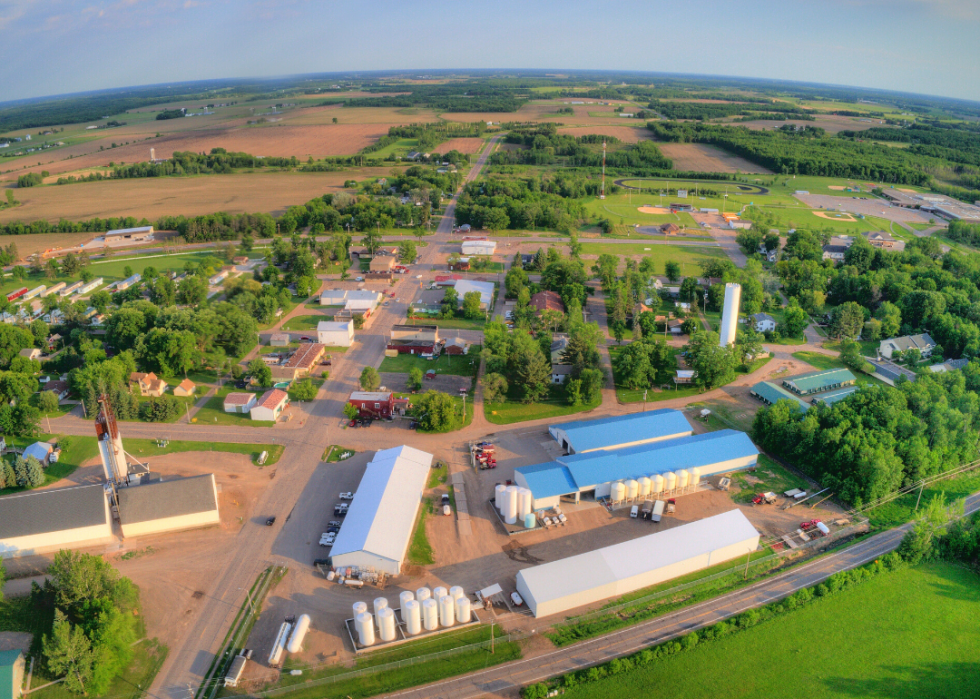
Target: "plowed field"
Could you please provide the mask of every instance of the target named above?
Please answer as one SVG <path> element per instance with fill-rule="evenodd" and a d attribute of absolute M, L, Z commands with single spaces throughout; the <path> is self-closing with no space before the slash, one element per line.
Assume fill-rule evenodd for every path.
<path fill-rule="evenodd" d="M 440 144 L 433 149 L 434 152 L 443 154 L 452 150 L 456 150 L 464 154 L 475 154 L 479 151 L 484 141 L 480 138 L 455 138 Z"/>
<path fill-rule="evenodd" d="M 728 153 L 722 150 L 706 144 L 699 144 L 659 143 L 658 146 L 665 156 L 671 158 L 674 169 L 679 171 L 732 173 L 739 172 L 748 173 L 771 174 L 768 170 L 745 159 Z"/>

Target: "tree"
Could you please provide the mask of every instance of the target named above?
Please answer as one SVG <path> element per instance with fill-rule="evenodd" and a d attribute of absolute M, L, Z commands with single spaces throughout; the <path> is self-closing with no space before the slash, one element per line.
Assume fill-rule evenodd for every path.
<path fill-rule="evenodd" d="M 665 261 L 665 276 L 672 282 L 677 282 L 681 276 L 681 272 L 680 265 L 673 261 Z"/>
<path fill-rule="evenodd" d="M 314 400 L 318 391 L 318 387 L 308 378 L 295 383 L 289 388 L 293 399 L 301 401 L 309 401 Z"/>
<path fill-rule="evenodd" d="M 589 368 L 582 371 L 580 376 L 582 401 L 587 404 L 591 404 L 596 402 L 600 399 L 602 387 L 605 381 L 605 377 L 601 369 L 595 368 Z"/>
<path fill-rule="evenodd" d="M 119 579 L 119 574 L 110 564 L 99 556 L 68 550 L 60 550 L 55 556 L 47 571 L 51 578 L 52 586 L 55 592 L 55 605 L 73 615 L 78 614 L 86 600 L 114 597 Z"/>
<path fill-rule="evenodd" d="M 46 347 L 47 341 L 49 334 L 49 327 L 47 323 L 39 319 L 31 322 L 29 328 L 37 346 L 42 348 Z"/>
<path fill-rule="evenodd" d="M 656 373 L 651 367 L 649 355 L 650 346 L 642 341 L 634 341 L 622 349 L 617 355 L 615 364 L 616 372 L 622 385 L 633 390 L 650 386 L 656 377 Z"/>
<path fill-rule="evenodd" d="M 479 292 L 475 291 L 464 293 L 462 311 L 465 318 L 470 319 L 476 319 L 480 317 L 484 314 L 481 308 L 481 296 Z"/>
<path fill-rule="evenodd" d="M 64 676 L 64 682 L 69 691 L 80 694 L 86 694 L 86 684 L 92 676 L 93 654 L 90 642 L 82 629 L 71 624 L 63 611 L 55 608 L 55 616 L 51 634 L 44 637 L 43 648 L 49 669 L 53 674 Z"/>
<path fill-rule="evenodd" d="M 343 410 L 343 414 L 349 419 L 356 419 L 359 415 L 359 410 L 356 406 L 351 403 L 345 403 Z"/>
<path fill-rule="evenodd" d="M 296 281 L 296 294 L 298 297 L 305 298 L 312 296 L 319 287 L 319 283 L 315 277 L 307 276 L 301 276 Z"/>
<path fill-rule="evenodd" d="M 491 207 L 486 212 L 484 219 L 484 227 L 492 232 L 507 229 L 510 224 L 510 219 L 505 209 L 497 207 Z"/>
<path fill-rule="evenodd" d="M 111 294 L 107 291 L 101 290 L 92 294 L 89 301 L 94 308 L 101 314 L 105 313 L 111 301 Z"/>
<path fill-rule="evenodd" d="M 898 306 L 888 301 L 884 301 L 875 312 L 874 317 L 881 322 L 881 337 L 886 338 L 890 338 L 898 336 L 900 332 L 902 321 L 902 316 L 901 311 Z"/>
<path fill-rule="evenodd" d="M 73 277 L 77 275 L 80 270 L 81 265 L 74 253 L 68 252 L 62 262 L 62 270 L 65 276 Z"/>
<path fill-rule="evenodd" d="M 412 414 L 419 423 L 419 428 L 425 431 L 438 432 L 449 431 L 458 425 L 458 421 L 453 398 L 447 394 L 433 390 L 430 390 L 418 396 L 413 400 Z"/>
<path fill-rule="evenodd" d="M 854 302 L 845 302 L 839 306 L 835 307 L 831 315 L 830 331 L 831 336 L 838 339 L 854 339 L 860 336 L 864 323 L 864 312 L 860 305 Z"/>
<path fill-rule="evenodd" d="M 483 393 L 485 402 L 492 403 L 500 403 L 505 400 L 509 386 L 507 380 L 502 374 L 496 373 L 488 373 L 483 380 Z"/>
<path fill-rule="evenodd" d="M 764 236 L 763 232 L 758 230 L 754 228 L 741 230 L 736 236 L 736 242 L 742 251 L 747 256 L 755 256 L 759 251 L 760 246 L 763 242 Z"/>
<path fill-rule="evenodd" d="M 267 387 L 272 385 L 272 373 L 270 368 L 261 358 L 255 358 L 248 363 L 247 367 L 247 371 L 253 383 L 261 387 Z"/>
<path fill-rule="evenodd" d="M 447 318 L 455 317 L 459 304 L 457 291 L 452 287 L 446 287 L 441 304 L 441 311 L 442 317 Z"/>
<path fill-rule="evenodd" d="M 414 390 L 421 390 L 423 383 L 423 370 L 419 367 L 415 366 L 410 369 L 408 386 Z"/>
<path fill-rule="evenodd" d="M 43 413 L 48 414 L 57 412 L 59 408 L 59 402 L 58 398 L 53 391 L 43 391 L 38 394 L 37 404 L 38 409 Z"/>
<path fill-rule="evenodd" d="M 369 227 L 364 233 L 364 237 L 362 239 L 362 245 L 373 255 L 376 251 L 383 243 L 383 239 L 379 231 L 373 227 Z"/>
<path fill-rule="evenodd" d="M 417 251 L 416 244 L 411 241 L 404 241 L 399 244 L 399 261 L 403 264 L 413 264 L 417 256 Z"/>
<path fill-rule="evenodd" d="M 201 276 L 195 275 L 188 275 L 178 284 L 177 298 L 180 303 L 190 306 L 197 306 L 203 303 L 207 299 L 208 287 L 207 280 Z"/>
<path fill-rule="evenodd" d="M 861 348 L 859 343 L 851 340 L 843 340 L 840 345 L 841 349 L 839 357 L 842 362 L 848 367 L 854 370 L 870 374 L 874 372 L 874 367 L 868 362 L 865 359 L 861 353 Z"/>
<path fill-rule="evenodd" d="M 364 391 L 377 391 L 381 384 L 380 375 L 374 367 L 366 366 L 362 371 L 359 379 L 361 388 Z"/>
<path fill-rule="evenodd" d="M 778 328 L 783 336 L 796 338 L 802 336 L 809 322 L 809 317 L 805 311 L 797 304 L 791 300 L 790 305 L 785 309 L 782 322 Z"/>
<path fill-rule="evenodd" d="M 548 393 L 551 377 L 550 364 L 545 358 L 539 346 L 530 336 L 523 333 L 515 333 L 511 335 L 512 341 L 508 362 L 511 374 L 511 379 L 522 394 L 522 403 L 532 403 L 538 401 Z"/>
<path fill-rule="evenodd" d="M 176 286 L 173 280 L 169 277 L 164 275 L 160 275 L 149 285 L 151 292 L 151 298 L 154 303 L 162 307 L 167 307 L 175 305 L 176 300 Z"/>
<path fill-rule="evenodd" d="M 620 262 L 619 256 L 605 253 L 599 255 L 592 268 L 593 273 L 600 283 L 604 291 L 608 292 L 616 281 Z"/>
<path fill-rule="evenodd" d="M 505 292 L 506 298 L 517 298 L 521 290 L 525 288 L 529 281 L 528 274 L 520 267 L 511 267 L 505 277 Z"/>
<path fill-rule="evenodd" d="M 729 382 L 734 376 L 734 370 L 737 363 L 734 348 L 730 347 L 720 347 L 720 339 L 718 334 L 713 332 L 699 331 L 692 336 L 686 348 L 688 352 L 688 364 L 696 371 L 695 384 L 705 390 Z"/>
<path fill-rule="evenodd" d="M 191 369 L 200 359 L 201 354 L 195 334 L 189 330 L 176 330 L 157 327 L 138 338 L 134 351 L 135 356 L 143 367 L 168 378 L 184 374 Z M 260 359 L 256 359 L 259 363 L 265 364 Z"/>
<path fill-rule="evenodd" d="M 692 277 L 686 277 L 681 284 L 679 297 L 682 301 L 689 302 L 695 301 L 697 297 L 697 293 L 700 289 L 696 278 Z"/>

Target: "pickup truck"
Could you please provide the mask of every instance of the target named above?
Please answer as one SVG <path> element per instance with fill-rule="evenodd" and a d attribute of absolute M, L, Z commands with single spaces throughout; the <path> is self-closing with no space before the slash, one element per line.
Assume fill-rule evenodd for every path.
<path fill-rule="evenodd" d="M 667 506 L 666 510 L 667 514 L 675 514 L 675 509 L 676 501 L 673 497 L 667 501 Z"/>

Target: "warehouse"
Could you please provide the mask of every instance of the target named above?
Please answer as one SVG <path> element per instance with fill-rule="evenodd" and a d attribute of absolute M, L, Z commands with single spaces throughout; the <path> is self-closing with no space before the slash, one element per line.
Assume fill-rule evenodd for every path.
<path fill-rule="evenodd" d="M 653 411 L 601 418 L 593 420 L 564 423 L 549 427 L 549 432 L 568 454 L 582 453 L 595 450 L 626 447 L 690 435 L 694 432 L 681 411 L 669 409 L 662 409 Z"/>
<path fill-rule="evenodd" d="M 205 474 L 199 476 L 169 480 L 158 480 L 136 486 L 118 488 L 119 516 L 123 538 L 209 526 L 220 523 L 216 487 L 214 474 Z"/>
<path fill-rule="evenodd" d="M 103 485 L 98 484 L 21 493 L 0 498 L 0 557 L 37 554 L 62 548 L 95 544 L 111 540 L 113 536 L 108 502 Z"/>
<path fill-rule="evenodd" d="M 745 433 L 726 429 L 714 432 L 652 442 L 626 448 L 601 450 L 560 457 L 555 461 L 515 469 L 515 480 L 518 485 L 531 490 L 533 499 L 532 508 L 538 511 L 558 505 L 563 496 L 578 503 L 582 496 L 598 498 L 610 497 L 613 483 L 683 471 L 698 468 L 700 477 L 750 468 L 756 464 L 759 452 Z"/>
<path fill-rule="evenodd" d="M 354 333 L 354 324 L 352 319 L 345 321 L 320 321 L 317 327 L 318 343 L 327 346 L 338 346 L 349 347 L 353 343 Z"/>
<path fill-rule="evenodd" d="M 117 240 L 123 239 L 137 241 L 146 240 L 152 238 L 154 230 L 153 226 L 143 226 L 131 228 L 109 230 L 105 235 L 106 240 L 112 239 Z"/>
<path fill-rule="evenodd" d="M 478 237 L 468 238 L 463 239 L 461 246 L 461 253 L 464 255 L 493 255 L 496 247 L 496 242 L 486 237 Z"/>
<path fill-rule="evenodd" d="M 408 446 L 401 446 L 377 452 L 367 466 L 331 552 L 333 567 L 359 566 L 363 568 L 370 567 L 394 576 L 399 574 L 412 536 L 433 456 Z"/>
<path fill-rule="evenodd" d="M 798 395 L 806 396 L 830 390 L 834 390 L 855 384 L 856 378 L 849 370 L 841 368 L 811 372 L 782 380 L 783 387 Z"/>
<path fill-rule="evenodd" d="M 736 509 L 678 527 L 582 554 L 521 570 L 517 575 L 517 589 L 536 618 L 550 616 L 610 598 L 622 595 L 746 555 L 758 548 L 760 535 L 742 512 Z"/>

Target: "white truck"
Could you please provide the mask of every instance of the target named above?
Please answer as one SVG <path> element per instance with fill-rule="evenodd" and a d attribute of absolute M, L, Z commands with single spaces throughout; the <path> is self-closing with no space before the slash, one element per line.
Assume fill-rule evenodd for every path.
<path fill-rule="evenodd" d="M 665 506 L 665 502 L 661 500 L 657 500 L 654 505 L 651 515 L 651 520 L 656 523 L 660 522 L 664 511 Z"/>

